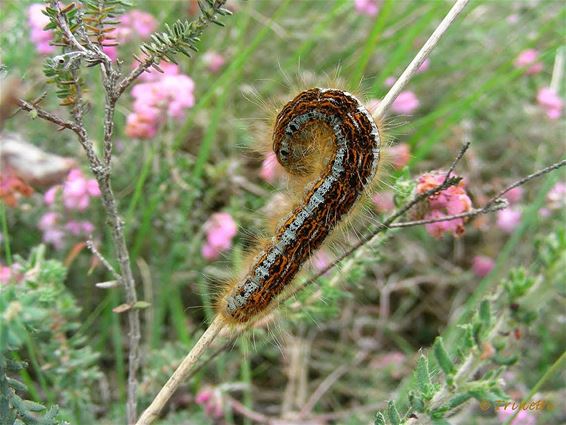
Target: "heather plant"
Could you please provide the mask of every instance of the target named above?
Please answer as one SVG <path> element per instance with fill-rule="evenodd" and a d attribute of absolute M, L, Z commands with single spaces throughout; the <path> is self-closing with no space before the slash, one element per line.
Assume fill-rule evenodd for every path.
<path fill-rule="evenodd" d="M 25 147 L 0 150 L 0 247 L 0 379 L 2 419 L 12 423 L 282 423 L 429 423 L 530 425 L 561 422 L 564 354 L 563 319 L 565 233 L 560 229 L 565 203 L 563 131 L 564 7 L 554 1 L 542 4 L 451 1 L 442 2 L 346 1 L 320 2 L 160 1 L 84 0 L 36 4 L 7 2 L 1 46 L 3 59 L 0 122 L 8 131 L 22 134 L 43 150 L 56 152 L 67 168 L 54 174 Z M 218 296 L 246 265 L 255 246 L 267 243 L 286 202 L 278 191 L 297 190 L 272 151 L 257 146 L 271 145 L 271 124 L 280 106 L 303 88 L 322 85 L 353 90 L 383 131 L 380 183 L 369 191 L 351 219 L 309 261 L 277 308 L 248 327 L 218 331 Z"/>
<path fill-rule="evenodd" d="M 75 298 L 63 284 L 67 271 L 59 261 L 45 259 L 45 246 L 40 246 L 32 251 L 28 259 L 14 257 L 16 272 L 4 283 L 0 295 L 0 347 L 2 391 L 2 419 L 13 417 L 11 424 L 16 418 L 27 424 L 39 424 L 89 422 L 94 420 L 97 401 L 96 395 L 102 376 L 97 364 L 99 357 L 81 333 L 79 318 L 80 308 Z M 42 405 L 21 398 L 28 391 L 36 398 L 59 404 L 62 408 L 52 407 L 43 414 L 35 414 L 45 409 Z M 29 373 L 22 374 L 23 383 L 12 377 L 16 371 L 30 369 L 41 376 L 38 389 L 36 388 Z M 31 360 L 29 365 L 19 360 L 21 355 Z M 55 392 L 55 388 L 65 388 L 64 393 Z"/>

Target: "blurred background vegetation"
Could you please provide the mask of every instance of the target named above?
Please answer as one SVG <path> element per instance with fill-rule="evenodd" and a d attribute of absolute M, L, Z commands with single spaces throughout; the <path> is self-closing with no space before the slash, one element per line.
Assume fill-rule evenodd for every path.
<path fill-rule="evenodd" d="M 285 182 L 261 178 L 262 157 L 252 152 L 259 139 L 269 137 L 270 102 L 278 104 L 292 97 L 298 81 L 317 86 L 336 74 L 340 85 L 363 95 L 365 100 L 380 99 L 387 91 L 387 78 L 398 76 L 450 8 L 452 1 L 379 1 L 376 15 L 353 1 L 229 1 L 233 16 L 221 19 L 226 26 L 209 28 L 198 45 L 202 53 L 179 59 L 180 71 L 194 81 L 194 103 L 178 118 L 166 117 L 152 138 L 128 137 L 125 124 L 134 107 L 128 90 L 117 107 L 116 149 L 111 179 L 127 229 L 127 239 L 140 298 L 152 304 L 143 311 L 141 406 L 146 406 L 212 317 L 214 293 L 238 266 L 253 234 L 261 231 L 265 207 Z M 555 196 L 566 176 L 559 171 L 528 184 L 511 204 L 517 214 L 506 227 L 498 216 L 483 216 L 467 224 L 464 236 L 433 238 L 424 227 L 392 231 L 345 272 L 336 271 L 319 280 L 319 286 L 299 295 L 271 324 L 234 343 L 179 392 L 171 404 L 163 424 L 255 423 L 254 414 L 280 418 L 281 423 L 369 423 L 388 399 L 405 399 L 419 349 L 431 347 L 437 334 L 444 334 L 449 351 L 456 348 L 455 332 L 482 297 L 495 290 L 517 266 L 539 277 L 540 253 L 536 242 L 553 235 L 562 242 L 563 199 Z M 409 163 L 386 169 L 381 190 L 401 193 L 421 173 L 447 167 L 465 140 L 473 144 L 458 169 L 473 204 L 477 206 L 511 182 L 565 156 L 565 120 L 548 116 L 539 90 L 551 86 L 559 96 L 566 91 L 562 71 L 554 65 L 565 43 L 566 11 L 563 1 L 477 1 L 473 0 L 430 56 L 429 64 L 407 86 L 419 103 L 408 113 L 390 113 L 385 122 L 393 143 L 409 146 Z M 27 398 L 50 405 L 57 403 L 70 423 L 123 423 L 127 364 L 125 319 L 111 310 L 124 302 L 120 289 L 100 289 L 94 285 L 113 278 L 84 245 L 85 237 L 67 231 L 57 248 L 45 240 L 45 231 L 38 225 L 46 213 L 64 207 L 48 206 L 44 198 L 51 185 L 31 185 L 34 193 L 2 208 L 2 267 L 12 267 L 12 277 L 0 284 L 0 312 L 19 299 L 28 328 L 17 330 L 16 357 L 30 364 L 18 374 L 28 388 Z M 507 394 L 521 401 L 566 348 L 563 269 L 557 266 L 542 284 L 545 289 L 525 301 L 538 316 L 513 330 L 511 349 L 519 361 L 503 375 Z M 66 115 L 41 70 L 44 59 L 30 40 L 29 1 L 2 0 L 0 44 L 3 76 L 18 76 L 20 95 L 30 100 L 47 91 L 42 107 Z M 91 178 L 82 149 L 72 134 L 21 112 L 5 123 L 2 139 L 17 136 L 47 152 L 70 158 Z M 556 410 L 535 412 L 523 423 L 556 424 L 566 420 L 563 370 L 545 382 L 537 398 L 556 401 Z M 218 260 L 202 255 L 212 214 L 228 213 L 239 229 Z M 134 2 L 134 7 L 154 16 L 158 26 L 199 13 L 194 1 L 150 0 Z M 103 93 L 97 67 L 85 72 L 88 129 L 98 143 L 102 138 Z M 72 214 L 74 219 L 89 220 L 98 250 L 110 260 L 114 254 L 99 198 L 93 196 L 88 207 Z M 493 411 L 482 412 L 474 401 L 456 423 L 500 423 Z M 535 49 L 540 70 L 530 73 L 516 62 L 526 49 Z M 134 37 L 118 47 L 118 55 L 128 70 L 139 38 Z M 331 383 L 300 420 L 296 419 L 322 381 Z M 377 223 L 383 214 L 369 204 L 359 223 Z M 354 225 L 342 245 L 351 245 L 364 228 Z M 39 263 L 48 277 L 29 279 L 29 272 Z M 213 66 L 207 52 L 218 53 L 224 63 Z M 480 255 L 489 266 L 473 269 Z M 19 295 L 10 285 L 28 288 Z"/>

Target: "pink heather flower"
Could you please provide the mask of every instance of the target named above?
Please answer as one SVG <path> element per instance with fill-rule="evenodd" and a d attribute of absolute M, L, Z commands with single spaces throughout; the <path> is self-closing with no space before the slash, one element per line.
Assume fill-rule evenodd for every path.
<path fill-rule="evenodd" d="M 56 226 L 59 219 L 59 214 L 55 212 L 48 212 L 44 214 L 41 216 L 38 226 L 41 230 L 46 231 Z"/>
<path fill-rule="evenodd" d="M 526 68 L 525 72 L 527 75 L 531 75 L 539 73 L 543 70 L 543 65 L 541 62 L 537 62 L 539 54 L 538 50 L 532 49 L 528 49 L 521 52 L 516 59 L 514 63 L 515 67 L 520 68 Z"/>
<path fill-rule="evenodd" d="M 513 24 L 517 23 L 519 20 L 519 16 L 516 14 L 511 14 L 513 15 L 509 15 L 506 19 L 508 23 Z"/>
<path fill-rule="evenodd" d="M 430 65 L 430 59 L 428 58 L 426 58 L 423 62 L 417 69 L 417 73 L 422 73 L 428 70 Z"/>
<path fill-rule="evenodd" d="M 180 75 L 172 76 L 166 74 L 160 83 L 160 87 L 165 97 L 165 101 L 168 102 L 167 113 L 171 118 L 182 119 L 184 116 L 185 110 L 193 106 L 195 102 L 194 93 L 194 83 L 192 79 L 185 75 Z"/>
<path fill-rule="evenodd" d="M 512 189 L 507 192 L 504 196 L 504 198 L 508 200 L 510 204 L 515 204 L 517 203 L 522 199 L 524 191 L 522 187 L 519 186 Z"/>
<path fill-rule="evenodd" d="M 540 106 L 544 109 L 549 119 L 556 120 L 560 118 L 564 104 L 562 100 L 558 95 L 555 90 L 549 87 L 544 87 L 539 90 L 537 96 L 537 101 Z"/>
<path fill-rule="evenodd" d="M 398 114 L 411 114 L 419 107 L 420 103 L 418 99 L 414 93 L 410 91 L 402 91 L 399 95 L 393 102 L 391 106 L 392 111 Z"/>
<path fill-rule="evenodd" d="M 452 186 L 435 195 L 428 198 L 428 207 L 424 214 L 424 219 L 439 219 L 446 216 L 459 214 L 467 212 L 472 209 L 472 203 L 464 188 L 465 182 L 461 181 L 456 186 Z M 461 236 L 464 232 L 464 218 L 458 218 L 447 221 L 443 221 L 425 224 L 425 227 L 428 233 L 437 238 L 441 237 L 444 233 L 451 233 L 455 236 Z M 424 174 L 418 178 L 416 190 L 419 195 L 441 185 L 444 180 L 446 173 L 437 171 Z"/>
<path fill-rule="evenodd" d="M 222 404 L 222 396 L 220 392 L 209 387 L 205 387 L 205 388 L 199 391 L 195 398 L 195 402 L 200 405 L 204 408 L 207 415 L 213 418 L 217 418 L 221 417 L 223 413 Z"/>
<path fill-rule="evenodd" d="M 456 236 L 458 236 L 464 232 L 463 223 L 463 219 L 456 219 L 448 221 L 442 221 L 425 224 L 425 228 L 428 233 L 432 236 L 436 238 L 440 238 L 443 234 L 447 233 L 451 233 Z M 440 210 L 432 210 L 423 217 L 426 219 L 439 219 L 445 216 Z"/>
<path fill-rule="evenodd" d="M 65 229 L 73 235 L 78 236 L 83 234 L 87 235 L 92 233 L 94 229 L 94 225 L 88 221 L 79 221 L 71 220 L 65 224 Z"/>
<path fill-rule="evenodd" d="M 66 208 L 72 210 L 84 211 L 89 206 L 91 197 L 99 197 L 100 195 L 98 184 L 95 179 L 86 179 L 81 170 L 79 169 L 71 169 L 63 186 L 63 202 Z"/>
<path fill-rule="evenodd" d="M 562 182 L 557 182 L 549 191 L 547 195 L 547 203 L 548 209 L 552 210 L 565 209 L 566 207 L 566 183 Z"/>
<path fill-rule="evenodd" d="M 134 9 L 120 17 L 120 22 L 113 32 L 111 31 L 108 38 L 114 43 L 123 44 L 137 37 L 138 38 L 143 40 L 148 39 L 151 34 L 157 29 L 157 22 L 151 14 L 143 11 Z M 109 56 L 111 55 L 107 52 L 106 52 Z"/>
<path fill-rule="evenodd" d="M 474 274 L 478 277 L 482 278 L 489 274 L 495 265 L 495 263 L 493 259 L 489 257 L 485 256 L 475 256 L 472 261 L 472 270 Z"/>
<path fill-rule="evenodd" d="M 52 186 L 44 195 L 44 200 L 45 204 L 49 206 L 53 205 L 56 199 L 57 194 L 61 188 L 60 184 L 55 186 Z"/>
<path fill-rule="evenodd" d="M 384 82 L 385 87 L 389 88 L 393 86 L 397 79 L 396 77 L 391 76 L 387 78 L 386 79 Z"/>
<path fill-rule="evenodd" d="M 149 139 L 155 136 L 159 126 L 165 118 L 161 112 L 166 112 L 171 118 L 182 119 L 187 109 L 193 106 L 195 102 L 194 91 L 194 81 L 186 75 L 180 74 L 177 66 L 162 62 L 161 67 L 165 73 L 159 73 L 155 70 L 149 73 L 142 79 L 146 82 L 135 85 L 132 90 L 132 96 L 134 97 L 133 112 L 127 117 L 126 134 L 131 137 L 136 137 L 144 139 Z"/>
<path fill-rule="evenodd" d="M 332 259 L 328 252 L 324 250 L 318 250 L 313 256 L 311 261 L 314 269 L 320 272 L 330 265 L 332 261 Z"/>
<path fill-rule="evenodd" d="M 64 245 L 65 233 L 59 226 L 60 217 L 58 213 L 52 212 L 47 212 L 41 217 L 38 225 L 39 229 L 43 231 L 43 241 L 47 244 L 54 246 L 56 250 L 62 249 Z"/>
<path fill-rule="evenodd" d="M 214 260 L 219 256 L 221 252 L 228 250 L 231 246 L 233 237 L 237 234 L 237 226 L 233 219 L 229 213 L 222 212 L 213 214 L 204 225 L 207 238 L 206 242 L 202 248 L 202 254 L 205 259 L 210 260 Z"/>
<path fill-rule="evenodd" d="M 122 37 L 129 39 L 131 32 L 143 39 L 147 39 L 156 30 L 158 25 L 156 19 L 150 14 L 140 10 L 134 9 L 120 17 L 120 27 L 118 31 L 123 31 Z"/>
<path fill-rule="evenodd" d="M 497 216 L 497 225 L 500 229 L 506 233 L 512 233 L 519 224 L 521 219 L 521 211 L 515 207 L 511 207 L 498 211 Z"/>
<path fill-rule="evenodd" d="M 43 241 L 47 244 L 52 245 L 55 249 L 60 250 L 64 247 L 64 243 L 65 235 L 64 231 L 57 229 L 49 229 L 43 233 Z"/>
<path fill-rule="evenodd" d="M 391 211 L 395 208 L 394 197 L 394 193 L 390 191 L 380 192 L 376 194 L 371 198 L 376 208 L 379 213 L 386 213 Z"/>
<path fill-rule="evenodd" d="M 2 265 L 0 263 L 0 284 L 8 284 L 10 281 L 12 277 L 12 271 L 11 267 Z"/>
<path fill-rule="evenodd" d="M 35 44 L 38 53 L 46 55 L 54 52 L 56 47 L 49 44 L 53 40 L 53 35 L 52 31 L 44 31 L 43 28 L 50 22 L 48 17 L 41 12 L 46 8 L 43 4 L 36 3 L 31 5 L 30 5 L 27 11 L 28 19 L 28 24 L 31 30 L 30 37 L 31 41 Z"/>
<path fill-rule="evenodd" d="M 53 245 L 57 249 L 61 249 L 64 244 L 65 234 L 59 227 L 59 222 L 60 218 L 58 213 L 52 212 L 46 212 L 40 219 L 38 226 L 43 233 L 43 240 L 45 243 Z"/>
<path fill-rule="evenodd" d="M 376 16 L 379 10 L 378 3 L 377 5 L 377 0 L 355 0 L 355 8 L 358 13 L 363 14 L 370 16 Z"/>
<path fill-rule="evenodd" d="M 127 120 L 125 131 L 126 135 L 133 138 L 148 139 L 152 139 L 157 133 L 157 128 L 158 124 L 156 120 L 152 118 L 150 118 L 146 115 L 137 113 L 132 113 L 128 115 Z"/>
<path fill-rule="evenodd" d="M 225 59 L 222 55 L 214 51 L 207 51 L 203 57 L 203 61 L 207 67 L 210 72 L 215 73 L 219 71 L 225 63 Z"/>
<path fill-rule="evenodd" d="M 524 410 L 521 409 L 517 415 L 510 424 L 513 425 L 536 425 L 537 421 L 535 414 L 538 413 L 534 411 Z M 497 416 L 500 422 L 504 423 L 514 415 L 517 412 L 510 407 L 512 406 L 507 406 L 507 409 L 503 409 L 503 407 L 499 407 L 497 411 Z"/>
<path fill-rule="evenodd" d="M 277 159 L 275 152 L 269 152 L 266 156 L 262 164 L 260 172 L 260 177 L 267 182 L 273 184 L 276 178 L 282 174 L 283 170 Z"/>
<path fill-rule="evenodd" d="M 389 156 L 390 154 L 392 164 L 395 169 L 402 169 L 406 165 L 407 165 L 410 159 L 410 146 L 405 143 L 401 143 L 394 146 L 389 149 Z"/>
<path fill-rule="evenodd" d="M 117 46 L 103 46 L 102 49 L 105 54 L 113 61 L 117 60 L 118 54 Z"/>

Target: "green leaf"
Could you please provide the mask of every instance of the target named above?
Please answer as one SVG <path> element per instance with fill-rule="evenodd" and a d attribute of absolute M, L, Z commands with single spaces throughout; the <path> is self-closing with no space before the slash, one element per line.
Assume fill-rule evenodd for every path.
<path fill-rule="evenodd" d="M 374 425 L 386 425 L 386 420 L 382 412 L 377 412 L 374 422 Z"/>
<path fill-rule="evenodd" d="M 394 401 L 390 400 L 389 402 L 388 400 L 388 408 L 387 410 L 389 419 L 392 425 L 400 425 L 401 423 L 401 419 L 397 409 L 395 405 Z"/>
<path fill-rule="evenodd" d="M 137 301 L 133 306 L 133 308 L 139 309 L 143 309 L 147 308 L 151 306 L 151 303 L 150 303 L 146 301 Z"/>
<path fill-rule="evenodd" d="M 429 372 L 428 365 L 428 361 L 426 357 L 421 353 L 417 362 L 416 373 L 416 378 L 418 387 L 421 393 L 426 400 L 432 398 L 432 395 L 430 394 L 432 385 Z"/>
<path fill-rule="evenodd" d="M 439 365 L 445 374 L 445 375 L 450 376 L 455 373 L 455 366 L 447 352 L 444 346 L 443 340 L 440 336 L 436 338 L 433 348 L 434 354 L 437 361 Z"/>
<path fill-rule="evenodd" d="M 489 302 L 487 300 L 483 300 L 480 305 L 479 312 L 479 317 L 483 327 L 484 331 L 486 331 L 490 328 L 491 324 L 491 311 Z"/>

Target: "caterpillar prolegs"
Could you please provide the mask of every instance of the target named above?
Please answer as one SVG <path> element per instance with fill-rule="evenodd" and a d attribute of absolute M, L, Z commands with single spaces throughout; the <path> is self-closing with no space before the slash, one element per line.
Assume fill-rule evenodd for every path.
<path fill-rule="evenodd" d="M 243 325 L 271 310 L 277 303 L 278 298 L 290 285 L 302 266 L 351 210 L 375 175 L 379 164 L 381 140 L 379 129 L 371 115 L 359 100 L 348 92 L 336 89 L 312 88 L 300 93 L 285 105 L 276 117 L 273 133 L 273 149 L 279 162 L 289 174 L 296 176 L 308 176 L 314 169 L 320 173 L 308 184 L 301 201 L 280 223 L 273 236 L 254 259 L 246 275 L 229 286 L 218 302 L 218 313 L 228 323 Z M 314 139 L 317 143 L 313 150 Z"/>

